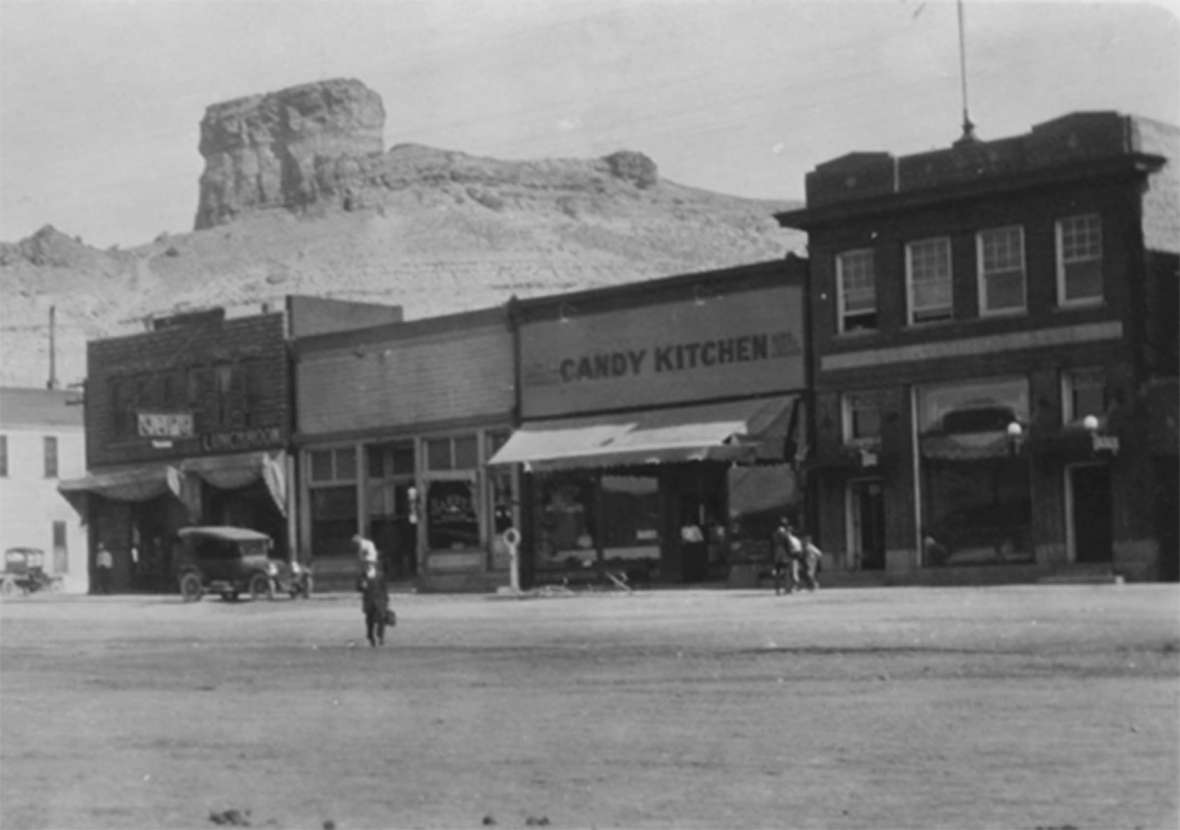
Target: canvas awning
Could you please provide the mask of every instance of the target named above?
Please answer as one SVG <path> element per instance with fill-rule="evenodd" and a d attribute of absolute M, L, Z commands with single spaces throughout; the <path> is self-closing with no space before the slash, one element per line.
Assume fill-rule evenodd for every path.
<path fill-rule="evenodd" d="M 181 491 L 181 473 L 175 466 L 161 464 L 151 464 L 92 474 L 59 482 L 58 490 L 66 497 L 87 493 L 101 496 L 115 501 L 134 502 L 148 501 L 166 493 L 171 493 L 179 498 Z"/>
<path fill-rule="evenodd" d="M 949 461 L 969 461 L 1004 457 L 1010 454 L 1010 443 L 1006 432 L 989 431 L 985 432 L 925 435 L 920 438 L 921 453 L 926 458 Z"/>
<path fill-rule="evenodd" d="M 644 465 L 709 460 L 783 460 L 788 429 L 797 419 L 792 418 L 796 398 L 790 395 L 771 398 L 591 417 L 531 422 L 520 427 L 488 463 L 492 465 L 523 464 L 529 471 Z"/>
<path fill-rule="evenodd" d="M 286 515 L 286 479 L 283 453 L 251 452 L 236 454 L 188 458 L 180 462 L 180 469 L 184 474 L 196 476 L 215 488 L 226 490 L 235 490 L 262 480 L 279 512 Z"/>

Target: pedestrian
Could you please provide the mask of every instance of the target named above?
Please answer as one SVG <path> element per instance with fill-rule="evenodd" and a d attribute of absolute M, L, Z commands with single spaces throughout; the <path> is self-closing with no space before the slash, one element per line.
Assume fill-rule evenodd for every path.
<path fill-rule="evenodd" d="M 99 542 L 95 558 L 96 572 L 99 592 L 103 594 L 111 594 L 111 579 L 113 568 L 113 556 L 103 543 Z"/>
<path fill-rule="evenodd" d="M 361 574 L 365 572 L 367 565 L 372 564 L 377 565 L 379 561 L 379 555 L 374 543 L 358 533 L 353 536 L 351 540 L 352 544 L 357 554 Z"/>
<path fill-rule="evenodd" d="M 396 619 L 389 606 L 389 599 L 387 586 L 384 576 L 375 563 L 369 563 L 357 584 L 362 596 L 362 605 L 366 626 L 366 636 L 371 646 L 383 644 L 386 623 L 393 624 Z"/>
<path fill-rule="evenodd" d="M 805 533 L 801 542 L 802 552 L 800 559 L 802 575 L 801 580 L 802 586 L 813 592 L 819 588 L 818 574 L 821 568 L 823 552 L 811 541 L 810 536 Z"/>
<path fill-rule="evenodd" d="M 803 551 L 802 543 L 794 533 L 788 518 L 783 515 L 772 535 L 773 569 L 776 596 L 784 593 L 789 594 L 797 587 L 799 579 L 798 570 Z"/>

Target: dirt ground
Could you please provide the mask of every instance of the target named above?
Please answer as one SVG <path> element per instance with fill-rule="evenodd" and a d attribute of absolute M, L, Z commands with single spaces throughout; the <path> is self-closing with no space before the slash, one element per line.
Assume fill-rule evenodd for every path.
<path fill-rule="evenodd" d="M 341 594 L 296 601 L 184 604 L 172 597 L 17 597 L 0 603 L 0 824 L 4 828 L 205 828 L 247 820 L 255 827 L 305 828 L 646 827 L 723 828 L 1176 828 L 1180 817 L 1180 589 L 1163 585 L 847 589 L 776 598 L 768 591 L 674 591 L 530 598 L 394 595 L 400 622 L 382 649 L 366 646 L 358 600 Z"/>

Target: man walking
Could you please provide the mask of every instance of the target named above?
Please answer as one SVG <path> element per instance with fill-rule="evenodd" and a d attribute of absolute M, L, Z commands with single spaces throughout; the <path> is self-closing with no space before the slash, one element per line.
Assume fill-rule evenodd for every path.
<path fill-rule="evenodd" d="M 772 535 L 773 569 L 776 596 L 784 593 L 790 594 L 798 584 L 799 578 L 798 570 L 803 551 L 802 543 L 794 534 L 787 516 L 782 516 Z"/>
<path fill-rule="evenodd" d="M 390 615 L 388 589 L 383 575 L 375 564 L 368 564 L 359 582 L 358 587 L 362 595 L 362 608 L 366 625 L 366 636 L 371 646 L 383 644 L 385 629 L 388 619 L 393 619 Z"/>

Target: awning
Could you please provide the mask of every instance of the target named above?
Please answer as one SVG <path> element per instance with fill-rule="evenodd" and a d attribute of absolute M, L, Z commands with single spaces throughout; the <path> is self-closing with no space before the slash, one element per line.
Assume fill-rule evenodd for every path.
<path fill-rule="evenodd" d="M 87 493 L 101 496 L 115 501 L 134 502 L 148 501 L 166 493 L 171 493 L 179 498 L 181 490 L 181 472 L 171 465 L 151 464 L 92 474 L 83 477 L 60 481 L 57 489 L 66 497 Z"/>
<path fill-rule="evenodd" d="M 523 463 L 528 471 L 613 467 L 709 460 L 784 460 L 784 449 L 796 399 L 793 395 L 773 398 L 593 417 L 530 422 L 520 427 L 488 463 L 492 465 Z"/>
<path fill-rule="evenodd" d="M 286 511 L 286 479 L 282 453 L 252 452 L 237 454 L 188 458 L 179 463 L 180 469 L 183 473 L 196 476 L 215 488 L 226 490 L 240 489 L 261 479 L 278 509 L 284 516 Z"/>
<path fill-rule="evenodd" d="M 1006 432 L 988 431 L 990 432 L 927 435 L 920 438 L 921 453 L 925 458 L 952 461 L 968 461 L 1004 457 L 1010 455 L 1010 444 Z"/>

